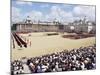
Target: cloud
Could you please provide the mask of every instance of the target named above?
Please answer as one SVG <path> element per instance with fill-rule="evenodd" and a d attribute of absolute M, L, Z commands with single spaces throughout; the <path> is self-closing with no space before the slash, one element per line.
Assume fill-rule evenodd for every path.
<path fill-rule="evenodd" d="M 24 21 L 27 17 L 27 16 L 31 16 L 29 17 L 33 20 L 31 21 L 36 21 L 36 22 L 40 20 L 44 20 L 42 19 L 44 18 L 42 12 L 33 10 L 25 13 L 23 13 L 25 14 L 21 13 L 21 9 L 16 7 L 12 7 L 12 22 L 14 22 L 15 23 Z"/>
<path fill-rule="evenodd" d="M 50 10 L 50 12 L 47 16 L 46 14 L 46 18 L 49 20 L 53 20 L 52 21 L 55 19 L 59 20 L 57 21 L 65 22 L 72 21 L 72 18 L 73 16 L 71 12 L 67 12 L 62 9 L 58 6 L 52 6 Z"/>
<path fill-rule="evenodd" d="M 78 6 L 74 7 L 73 11 L 72 11 L 74 16 L 77 17 L 81 17 L 79 18 L 86 16 L 89 20 L 94 21 L 95 19 L 95 7 L 93 6 Z"/>
<path fill-rule="evenodd" d="M 25 15 L 26 17 L 29 16 L 31 16 L 29 17 L 33 20 L 31 21 L 35 21 L 42 20 L 43 16 L 42 12 L 33 10 L 31 11 L 26 13 Z"/>
<path fill-rule="evenodd" d="M 49 4 L 43 4 L 45 5 L 40 5 L 41 8 L 45 8 L 49 7 Z"/>
<path fill-rule="evenodd" d="M 43 13 L 45 11 L 38 10 L 33 10 L 25 12 L 24 13 L 23 15 L 23 11 L 21 14 L 21 8 L 13 7 L 12 8 L 12 20 L 15 22 L 22 21 L 24 17 L 25 20 L 25 17 L 30 16 L 30 17 L 34 22 L 34 20 L 37 21 L 39 20 L 44 21 L 54 21 L 56 19 L 61 22 L 66 22 L 64 23 L 69 22 L 73 22 L 75 20 L 79 20 L 79 19 L 84 17 L 87 16 L 88 20 L 95 21 L 95 7 L 93 6 L 83 6 L 79 5 L 75 6 L 69 5 L 71 6 L 67 5 L 66 6 L 64 4 L 64 6 L 60 6 L 56 5 L 50 6 L 48 4 L 44 5 L 41 5 L 39 6 L 46 9 L 45 10 L 46 13 Z M 18 4 L 23 4 L 21 5 L 28 3 L 26 2 L 22 2 L 16 1 L 20 3 Z M 67 11 L 68 10 L 65 10 L 65 6 L 66 7 L 66 9 L 71 9 Z M 30 5 L 32 4 L 30 3 L 29 3 Z M 44 8 L 46 7 L 48 7 L 48 8 Z"/>
<path fill-rule="evenodd" d="M 73 22 L 75 20 L 79 20 L 80 18 L 84 18 L 86 16 L 89 21 L 95 21 L 95 7 L 93 6 L 79 6 L 81 5 L 77 6 L 74 6 L 72 10 L 68 11 L 64 10 L 62 7 L 62 6 L 59 6 L 55 5 L 57 6 L 52 6 L 50 9 L 49 15 L 48 13 L 45 17 L 49 20 L 54 20 L 55 18 L 60 21 L 63 22 Z M 71 4 L 71 6 L 72 6 L 72 5 Z M 65 6 L 63 6 L 63 7 L 64 7 Z M 68 8 L 68 7 L 67 6 L 67 8 Z"/>
<path fill-rule="evenodd" d="M 26 5 L 24 4 L 32 6 L 32 2 L 20 1 L 16 1 L 16 4 L 21 5 Z"/>
<path fill-rule="evenodd" d="M 21 17 L 21 10 L 16 7 L 12 7 L 12 22 L 18 22 L 22 20 Z"/>

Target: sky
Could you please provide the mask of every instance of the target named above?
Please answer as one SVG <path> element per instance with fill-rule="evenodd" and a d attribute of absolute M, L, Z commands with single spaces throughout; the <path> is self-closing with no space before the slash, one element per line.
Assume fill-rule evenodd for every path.
<path fill-rule="evenodd" d="M 31 20 L 34 21 L 52 21 L 56 19 L 57 20 L 61 22 L 72 22 L 76 20 L 83 19 L 86 15 L 86 18 L 90 21 L 95 21 L 95 8 L 96 10 L 95 6 L 81 5 L 66 4 L 58 3 L 50 3 L 38 2 L 24 1 L 12 0 L 12 11 L 11 9 L 12 15 L 12 22 L 19 22 L 23 21 L 28 17 L 26 16 L 30 16 Z"/>

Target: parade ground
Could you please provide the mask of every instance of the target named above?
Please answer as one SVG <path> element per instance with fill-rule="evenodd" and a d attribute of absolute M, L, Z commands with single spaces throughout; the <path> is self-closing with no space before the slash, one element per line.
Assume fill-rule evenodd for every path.
<path fill-rule="evenodd" d="M 23 57 L 27 57 L 27 58 L 39 56 L 47 54 L 55 53 L 56 52 L 60 52 L 64 50 L 65 50 L 69 49 L 67 50 L 76 49 L 81 47 L 85 47 L 95 44 L 95 37 L 91 37 L 79 39 L 77 39 L 63 38 L 62 35 L 64 34 L 60 33 L 57 35 L 53 35 L 49 36 L 45 35 L 49 32 L 32 32 L 34 33 L 23 34 L 19 34 L 19 36 L 23 39 L 27 41 L 28 39 L 27 48 L 24 47 L 20 48 L 15 41 L 15 48 L 12 48 L 11 46 L 12 51 L 11 49 L 12 60 L 18 59 Z M 48 33 L 52 33 L 54 32 L 50 32 Z M 65 34 L 67 34 L 66 32 Z"/>

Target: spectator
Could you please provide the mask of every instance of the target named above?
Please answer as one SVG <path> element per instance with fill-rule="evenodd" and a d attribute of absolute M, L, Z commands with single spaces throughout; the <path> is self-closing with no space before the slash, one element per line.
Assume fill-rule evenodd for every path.
<path fill-rule="evenodd" d="M 51 54 L 45 55 L 39 57 L 29 58 L 31 59 L 26 59 L 16 60 L 11 63 L 11 70 L 12 68 L 11 72 L 12 74 L 16 74 L 29 73 L 39 73 L 50 72 L 54 72 L 69 71 L 84 70 L 89 70 L 96 69 L 96 49 L 95 45 L 86 47 L 81 47 L 78 49 L 73 49 L 69 51 L 68 50 L 64 50 L 61 52 L 59 52 Z"/>

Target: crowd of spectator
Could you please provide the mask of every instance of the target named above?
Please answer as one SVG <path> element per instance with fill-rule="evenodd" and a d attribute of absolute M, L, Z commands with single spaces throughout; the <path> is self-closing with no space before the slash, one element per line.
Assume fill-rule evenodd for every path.
<path fill-rule="evenodd" d="M 63 50 L 62 52 L 58 52 L 46 55 L 40 56 L 41 57 L 25 58 L 25 57 L 19 60 L 15 60 L 12 62 L 11 63 L 11 73 L 12 75 L 16 74 L 31 73 L 40 73 L 51 72 L 55 72 L 70 71 L 85 70 L 91 70 L 96 69 L 96 47 L 94 44 L 93 46 L 83 47 L 81 47 L 77 49 L 73 49 L 69 51 L 70 50 Z"/>

